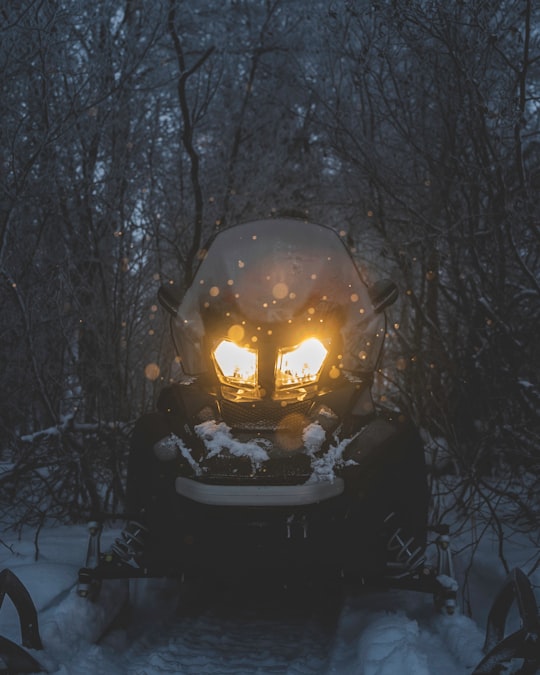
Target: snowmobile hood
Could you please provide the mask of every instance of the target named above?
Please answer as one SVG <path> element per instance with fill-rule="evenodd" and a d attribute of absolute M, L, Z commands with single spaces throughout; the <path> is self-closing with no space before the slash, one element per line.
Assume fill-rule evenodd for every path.
<path fill-rule="evenodd" d="M 192 283 L 188 289 L 179 308 L 175 323 L 184 371 L 192 376 L 203 372 L 207 367 L 202 354 L 203 341 L 211 326 L 220 325 L 223 335 L 236 328 L 245 343 L 256 337 L 246 334 L 250 330 L 272 330 L 280 326 L 290 326 L 291 332 L 303 324 L 321 322 L 330 315 L 339 315 L 344 346 L 343 367 L 352 371 L 371 371 L 379 353 L 384 331 L 384 319 L 374 311 L 366 285 L 363 281 L 349 251 L 337 233 L 328 227 L 293 219 L 272 219 L 244 223 L 219 232 L 200 255 L 202 259 Z"/>

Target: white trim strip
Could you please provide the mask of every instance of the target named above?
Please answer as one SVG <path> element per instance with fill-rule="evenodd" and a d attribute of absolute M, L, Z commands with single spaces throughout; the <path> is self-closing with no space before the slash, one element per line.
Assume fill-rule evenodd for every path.
<path fill-rule="evenodd" d="M 176 493 L 202 504 L 221 506 L 299 506 L 317 503 L 342 494 L 344 490 L 344 480 L 337 476 L 332 482 L 317 482 L 298 485 L 223 485 L 207 484 L 183 477 L 177 477 L 175 483 Z"/>

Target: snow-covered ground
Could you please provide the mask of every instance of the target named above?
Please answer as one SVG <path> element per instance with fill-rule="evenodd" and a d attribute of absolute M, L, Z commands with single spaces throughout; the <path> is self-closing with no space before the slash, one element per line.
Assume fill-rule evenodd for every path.
<path fill-rule="evenodd" d="M 0 552 L 0 568 L 10 567 L 27 586 L 38 608 L 44 651 L 34 654 L 47 670 L 58 675 L 90 675 L 95 673 L 151 675 L 166 673 L 206 674 L 275 674 L 304 675 L 315 673 L 346 675 L 461 675 L 471 672 L 481 657 L 485 619 L 490 601 L 502 577 L 488 539 L 478 554 L 479 566 L 473 605 L 475 620 L 459 612 L 452 617 L 435 614 L 430 596 L 404 591 L 376 592 L 338 598 L 334 590 L 316 586 L 299 594 L 283 589 L 263 594 L 264 580 L 260 579 L 260 589 L 252 586 L 240 596 L 234 593 L 209 596 L 193 611 L 183 608 L 176 583 L 169 580 L 142 580 L 130 583 L 131 614 L 128 621 L 113 628 L 97 645 L 94 640 L 127 595 L 126 582 L 109 581 L 97 605 L 76 596 L 75 581 L 86 552 L 86 529 L 78 526 L 45 528 L 39 535 L 39 559 L 35 561 L 36 551 L 32 531 L 19 539 L 3 534 Z M 8 599 L 0 613 L 0 633 L 16 641 L 20 641 L 16 614 Z M 112 529 L 104 534 L 104 546 L 117 534 Z M 461 575 L 459 557 L 456 576 Z M 471 584 L 476 585 L 474 572 Z"/>

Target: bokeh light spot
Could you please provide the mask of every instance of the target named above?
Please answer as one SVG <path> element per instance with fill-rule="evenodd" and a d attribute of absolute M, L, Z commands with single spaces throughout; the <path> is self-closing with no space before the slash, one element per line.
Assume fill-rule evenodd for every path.
<path fill-rule="evenodd" d="M 396 367 L 398 371 L 402 371 L 406 370 L 407 366 L 407 360 L 403 357 L 399 357 L 396 361 Z"/>
<path fill-rule="evenodd" d="M 340 369 L 334 365 L 333 365 L 330 370 L 329 374 L 330 378 L 335 379 L 339 378 L 340 374 Z"/>
<path fill-rule="evenodd" d="M 283 282 L 278 282 L 273 286 L 272 290 L 272 294 L 274 298 L 279 299 L 284 299 L 289 293 L 289 289 L 287 285 Z"/>
<path fill-rule="evenodd" d="M 299 448 L 303 445 L 303 432 L 309 421 L 302 415 L 295 412 L 284 417 L 281 421 L 276 432 L 276 439 L 280 447 L 284 450 L 289 451 L 293 451 Z"/>
<path fill-rule="evenodd" d="M 160 370 L 159 366 L 155 363 L 150 363 L 145 366 L 144 372 L 145 376 L 148 380 L 153 381 L 157 380 L 160 374 Z"/>
<path fill-rule="evenodd" d="M 241 325 L 235 324 L 228 329 L 227 335 L 230 340 L 237 343 L 241 342 L 244 338 L 245 332 L 244 328 Z"/>

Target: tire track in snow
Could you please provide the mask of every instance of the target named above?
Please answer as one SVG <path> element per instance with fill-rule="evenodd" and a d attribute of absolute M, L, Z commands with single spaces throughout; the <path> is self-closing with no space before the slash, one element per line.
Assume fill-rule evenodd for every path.
<path fill-rule="evenodd" d="M 200 675 L 204 673 L 237 675 L 259 673 L 287 673 L 291 675 L 310 675 L 327 672 L 327 645 L 329 641 L 315 621 L 299 619 L 295 621 L 289 617 L 263 618 L 258 612 L 236 611 L 229 613 L 211 611 L 196 619 L 184 618 L 175 622 L 157 640 L 155 634 L 147 633 L 128 656 L 130 664 L 126 672 L 140 674 L 148 672 L 144 669 L 149 666 L 159 673 L 181 673 L 187 675 Z"/>

